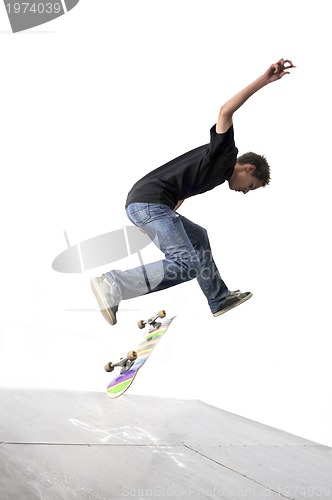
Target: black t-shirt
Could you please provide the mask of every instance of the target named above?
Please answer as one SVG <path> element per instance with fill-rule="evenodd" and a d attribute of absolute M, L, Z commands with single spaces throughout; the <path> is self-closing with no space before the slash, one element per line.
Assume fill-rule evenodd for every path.
<path fill-rule="evenodd" d="M 238 151 L 234 142 L 234 131 L 232 126 L 223 134 L 216 134 L 216 124 L 210 129 L 210 143 L 199 147 L 188 152 L 152 171 L 135 183 L 128 195 L 126 202 L 126 207 L 131 203 L 137 202 L 152 203 L 164 203 L 173 209 L 179 201 L 212 189 L 228 180 L 233 173 Z"/>

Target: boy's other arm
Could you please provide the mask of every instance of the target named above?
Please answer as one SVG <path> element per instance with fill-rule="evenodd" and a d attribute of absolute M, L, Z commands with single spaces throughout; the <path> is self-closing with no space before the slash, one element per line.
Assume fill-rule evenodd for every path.
<path fill-rule="evenodd" d="M 174 208 L 173 210 L 176 211 L 182 204 L 185 200 L 183 199 L 184 200 L 179 200 L 177 204 Z"/>

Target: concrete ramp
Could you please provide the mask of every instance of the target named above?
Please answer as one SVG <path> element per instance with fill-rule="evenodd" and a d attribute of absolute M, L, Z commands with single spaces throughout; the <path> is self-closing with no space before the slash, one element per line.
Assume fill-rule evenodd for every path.
<path fill-rule="evenodd" d="M 0 500 L 97 500 L 161 498 L 242 499 L 332 499 L 332 449 L 226 412 L 195 400 L 188 401 L 126 395 L 116 400 L 109 400 L 104 393 L 93 393 L 16 389 L 0 389 Z"/>

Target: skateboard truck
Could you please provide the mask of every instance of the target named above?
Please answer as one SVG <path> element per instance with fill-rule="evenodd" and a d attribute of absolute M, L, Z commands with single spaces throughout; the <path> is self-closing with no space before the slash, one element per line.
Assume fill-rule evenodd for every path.
<path fill-rule="evenodd" d="M 130 370 L 138 356 L 137 351 L 129 351 L 126 357 L 122 358 L 116 363 L 110 362 L 105 365 L 104 368 L 106 372 L 112 372 L 115 367 L 121 367 L 120 374 L 124 373 Z M 140 320 L 138 323 L 138 328 L 143 329 L 148 323 L 150 326 L 150 331 L 156 330 L 161 324 L 160 322 L 156 322 L 158 318 L 165 318 L 166 314 L 165 310 L 160 310 L 157 314 L 146 320 Z M 151 338 L 147 338 L 147 340 L 151 340 L 152 336 Z"/>
<path fill-rule="evenodd" d="M 129 351 L 126 357 L 125 358 L 121 358 L 117 363 L 114 363 L 110 362 L 105 365 L 104 368 L 106 372 L 111 372 L 113 371 L 115 367 L 121 367 L 121 371 L 120 372 L 121 374 L 129 370 L 132 366 L 137 358 L 137 352 L 135 351 Z"/>
<path fill-rule="evenodd" d="M 159 327 L 161 323 L 157 322 L 158 317 L 159 318 L 163 318 L 167 315 L 166 314 L 165 310 L 160 310 L 157 314 L 146 320 L 142 320 L 138 321 L 138 328 L 143 329 L 148 323 L 151 327 L 151 329 L 157 328 Z"/>

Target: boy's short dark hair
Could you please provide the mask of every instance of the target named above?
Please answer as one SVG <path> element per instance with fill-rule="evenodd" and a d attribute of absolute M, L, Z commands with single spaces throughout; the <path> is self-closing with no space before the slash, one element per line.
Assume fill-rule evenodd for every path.
<path fill-rule="evenodd" d="M 256 166 L 255 170 L 252 175 L 261 181 L 262 181 L 263 185 L 264 186 L 268 185 L 271 179 L 270 176 L 270 168 L 265 157 L 252 152 L 248 152 L 237 158 L 237 163 L 242 164 L 250 164 Z"/>

